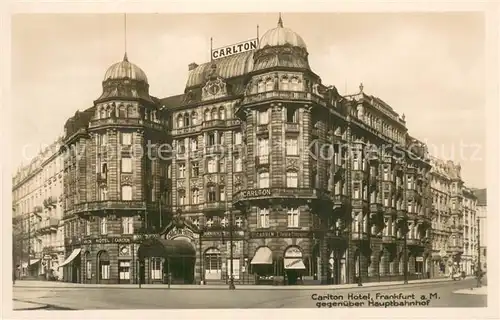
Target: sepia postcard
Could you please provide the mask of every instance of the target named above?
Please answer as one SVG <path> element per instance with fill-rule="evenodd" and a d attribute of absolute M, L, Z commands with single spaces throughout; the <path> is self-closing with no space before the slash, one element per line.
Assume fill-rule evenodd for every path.
<path fill-rule="evenodd" d="M 236 317 L 235 309 L 243 309 L 238 317 L 277 316 L 258 309 L 288 309 L 290 316 L 330 315 L 334 308 L 336 317 L 425 317 L 498 318 L 497 294 L 498 242 L 496 238 L 497 149 L 487 145 L 499 135 L 487 88 L 498 98 L 497 76 L 491 76 L 491 69 L 498 71 L 498 34 L 491 35 L 492 17 L 486 3 L 482 10 L 393 10 L 343 10 L 311 8 L 302 10 L 286 11 L 282 3 L 262 12 L 214 10 L 210 12 L 142 12 L 132 9 L 109 12 L 12 12 L 9 20 L 9 112 L 5 114 L 10 163 L 4 167 L 4 285 L 9 291 L 4 308 L 11 318 L 36 316 L 141 318 L 149 311 L 155 316 L 180 308 L 186 317 L 201 317 L 201 309 L 213 309 L 210 315 Z"/>

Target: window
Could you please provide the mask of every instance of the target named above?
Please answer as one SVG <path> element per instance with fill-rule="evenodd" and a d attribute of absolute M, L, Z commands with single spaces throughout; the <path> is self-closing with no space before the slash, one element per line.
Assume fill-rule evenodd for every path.
<path fill-rule="evenodd" d="M 225 163 L 225 161 L 222 157 L 219 161 L 219 172 L 222 173 L 226 172 Z"/>
<path fill-rule="evenodd" d="M 258 116 L 258 121 L 259 125 L 267 125 L 269 122 L 269 114 L 268 110 L 264 110 L 266 111 L 259 111 Z"/>
<path fill-rule="evenodd" d="M 353 155 L 353 170 L 360 170 L 361 168 L 360 163 L 359 154 L 355 153 Z"/>
<path fill-rule="evenodd" d="M 100 220 L 100 234 L 104 235 L 107 234 L 107 218 L 105 217 L 101 217 Z"/>
<path fill-rule="evenodd" d="M 162 278 L 162 262 L 161 258 L 155 257 L 156 258 L 151 258 L 151 279 L 156 280 L 161 280 Z"/>
<path fill-rule="evenodd" d="M 215 133 L 208 133 L 207 136 L 206 144 L 208 147 L 212 146 L 216 144 Z"/>
<path fill-rule="evenodd" d="M 197 114 L 194 110 L 191 115 L 192 123 L 193 126 L 198 124 L 198 119 Z"/>
<path fill-rule="evenodd" d="M 296 123 L 298 119 L 297 118 L 297 109 L 292 107 L 288 107 L 287 110 L 287 122 L 290 123 Z"/>
<path fill-rule="evenodd" d="M 100 279 L 103 280 L 108 280 L 110 276 L 110 262 L 108 261 L 100 261 Z"/>
<path fill-rule="evenodd" d="M 225 188 L 223 187 L 219 187 L 219 197 L 220 201 L 225 201 L 226 199 L 226 195 Z"/>
<path fill-rule="evenodd" d="M 131 201 L 132 199 L 132 186 L 126 185 L 125 185 L 121 187 L 121 200 L 127 201 Z"/>
<path fill-rule="evenodd" d="M 92 279 L 92 262 L 90 261 L 86 261 L 86 279 L 88 280 Z"/>
<path fill-rule="evenodd" d="M 192 204 L 198 204 L 199 202 L 199 190 L 197 189 L 193 189 L 192 192 Z"/>
<path fill-rule="evenodd" d="M 216 197 L 216 191 L 215 186 L 209 186 L 208 189 L 208 197 L 207 201 L 211 202 L 215 202 L 217 200 Z"/>
<path fill-rule="evenodd" d="M 191 138 L 190 141 L 190 147 L 191 151 L 197 150 L 198 146 L 197 139 L 195 138 Z"/>
<path fill-rule="evenodd" d="M 186 140 L 182 139 L 177 141 L 177 152 L 180 154 L 185 154 L 186 152 Z"/>
<path fill-rule="evenodd" d="M 191 165 L 191 172 L 192 170 L 191 175 L 193 177 L 198 177 L 199 175 L 199 166 L 198 162 L 192 162 Z"/>
<path fill-rule="evenodd" d="M 134 233 L 133 218 L 134 217 L 122 217 L 122 222 L 123 234 L 132 234 Z"/>
<path fill-rule="evenodd" d="M 185 178 L 185 174 L 186 168 L 185 164 L 179 164 L 178 168 L 179 178 Z"/>
<path fill-rule="evenodd" d="M 288 91 L 289 89 L 289 79 L 287 77 L 283 77 L 281 81 L 281 90 L 284 91 Z"/>
<path fill-rule="evenodd" d="M 241 172 L 242 170 L 242 160 L 240 156 L 239 155 L 235 155 L 235 163 L 234 172 Z"/>
<path fill-rule="evenodd" d="M 259 139 L 258 142 L 258 150 L 257 154 L 260 156 L 268 156 L 269 152 L 269 140 L 267 139 Z"/>
<path fill-rule="evenodd" d="M 85 221 L 85 235 L 90 235 L 91 233 L 91 222 L 89 221 Z"/>
<path fill-rule="evenodd" d="M 177 127 L 178 128 L 182 128 L 183 126 L 183 117 L 180 113 L 177 117 L 177 123 L 176 121 Z"/>
<path fill-rule="evenodd" d="M 412 200 L 408 200 L 407 204 L 408 208 L 408 213 L 412 213 L 413 211 L 413 207 Z"/>
<path fill-rule="evenodd" d="M 353 199 L 360 199 L 360 184 L 358 183 L 354 183 L 353 186 Z"/>
<path fill-rule="evenodd" d="M 288 208 L 287 215 L 288 213 L 288 227 L 299 227 L 299 209 L 297 208 Z"/>
<path fill-rule="evenodd" d="M 224 107 L 220 107 L 219 110 L 219 119 L 224 120 L 225 118 L 225 111 Z"/>
<path fill-rule="evenodd" d="M 102 201 L 106 201 L 107 199 L 107 188 L 105 187 L 100 187 L 99 190 L 99 200 Z"/>
<path fill-rule="evenodd" d="M 286 186 L 289 188 L 297 188 L 298 186 L 298 173 L 295 171 L 290 171 L 286 172 Z"/>
<path fill-rule="evenodd" d="M 185 205 L 186 203 L 186 195 L 184 190 L 179 190 L 178 193 L 178 199 L 179 205 Z"/>
<path fill-rule="evenodd" d="M 407 179 L 407 188 L 409 189 L 413 189 L 413 181 L 412 176 L 409 176 L 408 174 Z"/>
<path fill-rule="evenodd" d="M 122 145 L 131 145 L 132 143 L 132 133 L 122 133 L 121 138 L 122 136 L 122 142 L 121 140 Z"/>
<path fill-rule="evenodd" d="M 242 144 L 242 133 L 240 132 L 235 132 L 234 137 L 234 144 L 237 145 Z"/>
<path fill-rule="evenodd" d="M 124 173 L 131 173 L 132 171 L 132 159 L 130 158 L 122 158 L 121 165 L 121 171 Z"/>
<path fill-rule="evenodd" d="M 216 160 L 214 159 L 209 159 L 207 163 L 207 169 L 208 173 L 213 173 L 217 172 Z"/>
<path fill-rule="evenodd" d="M 269 172 L 262 172 L 258 173 L 258 187 L 261 188 L 269 188 Z"/>
<path fill-rule="evenodd" d="M 107 144 L 107 134 L 103 134 L 99 136 L 100 138 L 100 145 L 102 146 L 106 146 Z"/>
<path fill-rule="evenodd" d="M 388 166 L 384 166 L 383 169 L 383 180 L 388 181 L 390 180 L 389 173 L 389 168 Z"/>
<path fill-rule="evenodd" d="M 258 227 L 261 228 L 269 228 L 269 209 L 267 208 L 259 208 L 258 211 Z"/>
<path fill-rule="evenodd" d="M 295 138 L 287 138 L 286 141 L 286 154 L 289 155 L 298 155 L 298 140 Z"/>
<path fill-rule="evenodd" d="M 119 261 L 119 279 L 122 280 L 130 280 L 130 261 Z"/>

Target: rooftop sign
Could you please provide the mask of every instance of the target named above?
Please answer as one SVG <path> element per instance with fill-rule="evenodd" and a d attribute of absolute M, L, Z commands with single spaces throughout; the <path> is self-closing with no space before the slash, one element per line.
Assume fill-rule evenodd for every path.
<path fill-rule="evenodd" d="M 254 39 L 248 40 L 246 41 L 231 45 L 215 49 L 212 49 L 211 54 L 212 60 L 216 60 L 217 59 L 227 57 L 236 54 L 257 49 L 258 41 L 257 37 Z"/>

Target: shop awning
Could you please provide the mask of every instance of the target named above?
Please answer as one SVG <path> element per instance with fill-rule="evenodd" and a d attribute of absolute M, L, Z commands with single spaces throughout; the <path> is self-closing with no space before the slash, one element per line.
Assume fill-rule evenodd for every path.
<path fill-rule="evenodd" d="M 265 247 L 262 247 L 257 250 L 251 262 L 251 264 L 272 264 L 272 252 L 269 248 Z"/>
<path fill-rule="evenodd" d="M 149 242 L 141 244 L 139 248 L 138 253 L 140 259 L 144 259 L 146 257 L 183 258 L 192 258 L 196 257 L 196 253 L 195 249 L 191 243 L 184 240 L 176 240 L 156 239 Z"/>
<path fill-rule="evenodd" d="M 305 265 L 303 262 L 302 258 L 285 258 L 284 261 L 284 268 L 287 269 L 301 270 L 306 269 Z"/>
<path fill-rule="evenodd" d="M 63 263 L 58 266 L 58 268 L 60 268 L 70 263 L 71 262 L 80 254 L 81 250 L 82 249 L 74 249 L 72 253 L 70 255 Z"/>
<path fill-rule="evenodd" d="M 41 259 L 30 259 L 30 263 L 29 265 L 31 266 L 41 261 L 39 260 Z M 27 262 L 23 262 L 22 264 L 22 268 L 26 268 L 28 267 L 28 263 Z"/>

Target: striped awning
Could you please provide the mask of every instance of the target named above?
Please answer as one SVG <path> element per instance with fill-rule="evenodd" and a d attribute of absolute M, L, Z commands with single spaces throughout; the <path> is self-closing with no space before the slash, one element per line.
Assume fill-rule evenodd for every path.
<path fill-rule="evenodd" d="M 79 249 L 74 249 L 72 253 L 70 255 L 63 263 L 58 266 L 58 268 L 60 268 L 68 264 L 74 260 L 80 253 L 81 252 L 81 248 Z"/>
<path fill-rule="evenodd" d="M 260 247 L 256 252 L 251 262 L 252 265 L 257 264 L 272 264 L 272 252 L 269 248 L 265 247 Z"/>
<path fill-rule="evenodd" d="M 285 269 L 294 270 L 302 270 L 306 269 L 306 267 L 302 259 L 303 258 L 284 258 L 284 267 Z"/>

